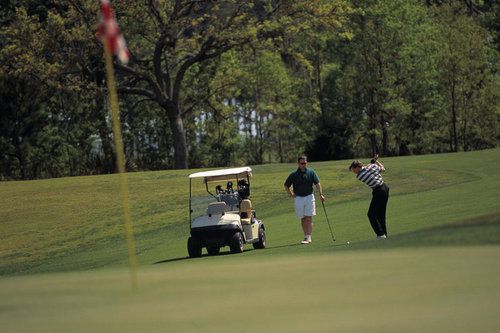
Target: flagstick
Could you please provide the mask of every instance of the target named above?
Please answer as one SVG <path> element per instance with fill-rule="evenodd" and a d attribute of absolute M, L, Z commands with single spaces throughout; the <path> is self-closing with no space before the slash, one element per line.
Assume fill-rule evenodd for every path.
<path fill-rule="evenodd" d="M 114 79 L 114 72 L 112 55 L 109 49 L 107 38 L 104 38 L 105 61 L 106 65 L 107 82 L 109 93 L 110 103 L 112 114 L 114 139 L 117 162 L 117 166 L 119 174 L 120 190 L 122 202 L 125 226 L 127 235 L 128 253 L 128 257 L 131 280 L 132 291 L 135 292 L 138 290 L 137 267 L 137 261 L 136 256 L 132 222 L 131 217 L 129 201 L 128 180 L 125 168 L 125 160 L 119 115 L 119 111 L 115 80 Z"/>

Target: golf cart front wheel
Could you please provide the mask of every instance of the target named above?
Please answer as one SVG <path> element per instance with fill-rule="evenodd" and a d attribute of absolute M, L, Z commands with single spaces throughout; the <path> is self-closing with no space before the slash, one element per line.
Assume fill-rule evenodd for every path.
<path fill-rule="evenodd" d="M 242 253 L 243 251 L 243 246 L 244 246 L 242 234 L 240 232 L 236 232 L 236 233 L 232 235 L 230 242 L 230 252 L 233 253 Z"/>
<path fill-rule="evenodd" d="M 261 227 L 260 229 L 259 227 L 258 238 L 259 238 L 258 242 L 252 244 L 255 250 L 256 249 L 262 249 L 266 247 L 266 238 L 265 231 L 263 227 Z"/>
<path fill-rule="evenodd" d="M 202 253 L 202 248 L 201 244 L 199 240 L 193 237 L 189 237 L 188 240 L 187 245 L 189 257 L 193 258 L 196 257 L 200 257 Z"/>

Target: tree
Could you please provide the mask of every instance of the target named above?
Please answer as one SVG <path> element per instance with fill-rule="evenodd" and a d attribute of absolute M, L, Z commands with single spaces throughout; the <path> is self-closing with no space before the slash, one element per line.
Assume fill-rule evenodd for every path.
<path fill-rule="evenodd" d="M 296 100 L 292 90 L 292 83 L 287 70 L 281 60 L 279 54 L 266 51 L 248 52 L 243 58 L 242 74 L 238 81 L 239 95 L 236 96 L 237 106 L 237 111 L 247 153 L 247 163 L 254 164 L 263 164 L 266 160 L 265 153 L 268 161 L 277 156 L 280 161 L 286 159 L 282 154 L 289 150 L 287 146 L 295 146 L 296 149 L 303 145 L 296 147 L 297 141 L 292 136 L 301 132 L 290 124 L 297 124 L 297 119 L 304 119 L 304 117 L 290 117 L 297 108 L 293 105 Z M 308 113 L 301 110 L 304 115 Z M 302 136 L 297 135 L 297 139 Z"/>
<path fill-rule="evenodd" d="M 436 19 L 440 23 L 441 31 L 442 51 L 439 58 L 441 71 L 440 89 L 445 97 L 444 109 L 449 116 L 449 147 L 451 151 L 478 149 L 494 146 L 495 132 L 495 107 L 498 103 L 498 93 L 494 90 L 495 82 L 492 65 L 495 61 L 495 55 L 485 42 L 487 38 L 487 33 L 472 17 L 467 15 L 463 8 L 451 2 L 436 9 Z"/>
<path fill-rule="evenodd" d="M 238 80 L 240 76 L 240 66 L 237 53 L 233 50 L 225 53 L 219 57 L 194 66 L 187 74 L 184 92 L 184 103 L 189 111 L 186 118 L 186 129 L 190 150 L 190 166 L 199 167 L 208 165 L 213 166 L 230 166 L 240 161 L 240 155 L 241 141 L 236 113 L 237 109 L 235 98 L 238 93 Z"/>
<path fill-rule="evenodd" d="M 187 114 L 182 104 L 183 98 L 183 84 L 186 74 L 191 67 L 210 59 L 213 59 L 230 50 L 239 48 L 263 38 L 270 38 L 277 35 L 281 31 L 292 28 L 298 29 L 307 24 L 307 18 L 314 17 L 323 6 L 322 1 L 273 1 L 258 0 L 241 2 L 236 0 L 210 1 L 176 0 L 178 1 L 150 1 L 146 4 L 123 2 L 116 6 L 117 11 L 123 14 L 121 19 L 123 30 L 130 36 L 136 36 L 141 38 L 129 38 L 132 55 L 131 66 L 116 66 L 123 75 L 118 92 L 142 95 L 156 102 L 165 112 L 170 124 L 173 137 L 175 168 L 184 168 L 188 166 L 188 148 L 186 140 L 184 120 Z M 136 22 L 136 17 L 142 17 L 140 26 Z"/>
<path fill-rule="evenodd" d="M 299 137 L 305 150 L 311 159 L 324 160 L 339 157 L 344 146 L 343 142 L 345 131 L 344 123 L 339 123 L 336 118 L 337 114 L 332 113 L 329 107 L 329 99 L 328 92 L 332 91 L 327 78 L 336 68 L 336 51 L 331 46 L 337 41 L 351 38 L 351 33 L 348 23 L 353 11 L 348 2 L 325 2 L 317 9 L 317 13 L 314 18 L 310 18 L 304 28 L 300 27 L 291 33 L 283 34 L 278 41 L 279 49 L 283 60 L 290 70 L 294 85 L 292 91 L 296 92 L 298 98 L 294 101 L 294 105 L 301 110 L 300 125 L 298 130 L 303 132 Z"/>
<path fill-rule="evenodd" d="M 393 1 L 380 0 L 368 2 L 353 2 L 358 9 L 350 21 L 353 38 L 332 40 L 333 61 L 339 64 L 332 67 L 327 77 L 328 87 L 325 91 L 327 115 L 326 122 L 340 134 L 337 138 L 330 136 L 318 137 L 318 147 L 324 146 L 333 139 L 337 142 L 339 148 L 328 153 L 347 157 L 351 154 L 366 155 L 377 153 L 388 155 L 408 154 L 441 151 L 442 125 L 446 123 L 440 108 L 443 103 L 443 99 L 438 92 L 439 72 L 436 54 L 441 47 L 439 36 L 440 31 L 426 8 L 417 1 Z"/>
<path fill-rule="evenodd" d="M 60 176 L 94 172 L 111 172 L 114 168 L 110 133 L 106 118 L 103 66 L 101 61 L 102 53 L 91 27 L 95 28 L 89 17 L 60 1 L 49 1 L 43 4 L 27 1 L 26 6 L 17 8 L 14 17 L 1 29 L 2 45 L 0 52 L 0 79 L 10 84 L 9 88 L 1 91 L 6 94 L 13 94 L 18 101 L 25 99 L 26 103 L 11 103 L 12 110 L 8 111 L 19 116 L 17 124 L 28 123 L 30 117 L 40 110 L 37 126 L 25 131 L 23 138 L 36 137 L 45 137 L 38 145 L 48 145 L 47 136 L 57 138 L 55 146 L 61 152 L 56 154 L 52 149 L 35 149 L 25 150 L 24 160 L 38 161 L 44 165 L 44 176 L 36 171 L 36 165 L 30 164 L 31 172 L 22 177 Z M 92 147 L 97 138 L 104 153 L 103 159 Z M 29 105 L 29 113 L 22 110 L 23 105 Z M 8 136 L 8 131 L 1 134 Z"/>
<path fill-rule="evenodd" d="M 113 5 L 132 54 L 129 65 L 116 64 L 127 168 L 131 170 L 217 166 L 237 164 L 293 161 L 295 155 L 305 149 L 313 159 L 345 158 L 379 152 L 385 155 L 412 154 L 478 149 L 498 145 L 498 35 L 500 4 L 491 1 L 353 0 L 264 0 L 240 1 L 152 0 L 137 2 L 115 0 Z M 101 44 L 96 35 L 98 0 L 8 0 L 0 10 L 0 178 L 31 178 L 111 172 L 115 169 Z"/>

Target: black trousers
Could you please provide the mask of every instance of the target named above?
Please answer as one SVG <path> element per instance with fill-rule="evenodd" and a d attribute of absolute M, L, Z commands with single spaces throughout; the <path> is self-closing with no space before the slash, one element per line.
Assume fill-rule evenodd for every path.
<path fill-rule="evenodd" d="M 386 222 L 386 209 L 389 196 L 389 188 L 385 183 L 372 191 L 372 198 L 368 212 L 368 217 L 372 228 L 377 236 L 387 235 Z"/>

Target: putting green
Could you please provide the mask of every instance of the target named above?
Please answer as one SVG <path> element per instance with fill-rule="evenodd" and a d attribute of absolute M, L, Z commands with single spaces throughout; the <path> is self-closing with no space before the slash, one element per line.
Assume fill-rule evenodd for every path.
<path fill-rule="evenodd" d="M 329 252 L 322 254 L 272 257 L 257 255 L 236 255 L 176 261 L 141 268 L 139 272 L 139 292 L 131 293 L 127 269 L 105 270 L 5 278 L 0 279 L 0 319 L 3 333 L 44 332 L 196 332 L 362 332 L 494 332 L 499 326 L 500 299 L 499 264 L 500 246 L 400 248 L 382 249 L 378 251 L 338 251 L 332 246 Z"/>

